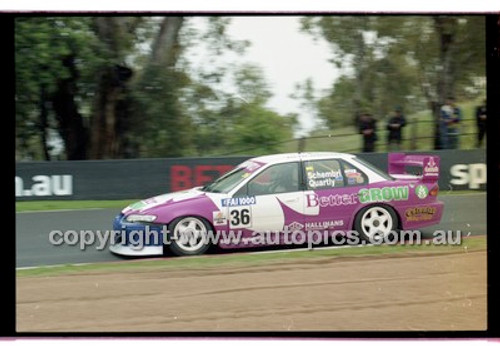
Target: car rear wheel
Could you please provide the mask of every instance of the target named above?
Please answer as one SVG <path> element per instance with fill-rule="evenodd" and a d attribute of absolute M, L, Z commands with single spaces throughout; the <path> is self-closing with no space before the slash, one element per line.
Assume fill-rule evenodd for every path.
<path fill-rule="evenodd" d="M 200 255 L 206 252 L 210 246 L 209 237 L 209 232 L 212 232 L 211 226 L 203 219 L 195 217 L 185 217 L 174 220 L 169 227 L 170 233 L 170 241 L 168 245 L 168 249 L 177 256 L 196 255 Z"/>
<path fill-rule="evenodd" d="M 383 205 L 376 205 L 372 206 L 369 206 L 361 210 L 357 215 L 355 221 L 355 227 L 361 238 L 371 243 L 380 243 L 384 240 L 390 239 L 393 234 L 393 230 L 396 230 L 398 225 L 398 219 L 393 209 Z"/>

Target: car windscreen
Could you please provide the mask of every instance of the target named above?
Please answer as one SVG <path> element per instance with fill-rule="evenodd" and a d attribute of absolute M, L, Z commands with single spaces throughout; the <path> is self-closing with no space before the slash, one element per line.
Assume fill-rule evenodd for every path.
<path fill-rule="evenodd" d="M 387 180 L 395 180 L 395 179 L 385 172 L 381 170 L 375 166 L 368 162 L 359 158 L 356 157 L 352 159 L 361 165 L 361 167 L 365 166 L 380 176 Z"/>
<path fill-rule="evenodd" d="M 203 187 L 201 190 L 206 192 L 223 193 L 227 193 L 248 177 L 250 173 L 246 171 L 245 167 L 238 167 L 233 170 L 227 173 L 213 182 Z"/>

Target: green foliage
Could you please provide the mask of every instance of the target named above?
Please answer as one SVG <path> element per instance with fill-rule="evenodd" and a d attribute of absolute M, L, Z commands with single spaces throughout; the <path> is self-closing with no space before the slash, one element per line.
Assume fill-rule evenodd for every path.
<path fill-rule="evenodd" d="M 248 104 L 242 110 L 241 114 L 237 117 L 233 128 L 228 135 L 228 144 L 232 151 L 248 154 L 259 155 L 274 153 L 279 150 L 281 142 L 292 139 L 291 122 L 286 118 L 257 104 Z"/>
<path fill-rule="evenodd" d="M 266 108 L 266 103 L 271 95 L 261 69 L 257 66 L 249 64 L 243 64 L 230 70 L 236 91 L 234 94 L 226 92 L 192 80 L 184 93 L 183 103 L 193 119 L 196 154 L 200 156 L 215 155 L 221 155 L 233 153 L 258 154 L 275 152 L 280 150 L 280 142 L 292 139 L 293 128 L 297 123 L 297 117 L 292 115 L 288 116 L 282 116 L 277 113 Z"/>
<path fill-rule="evenodd" d="M 242 98 L 245 102 L 249 103 L 264 104 L 272 95 L 266 82 L 262 71 L 259 67 L 249 64 L 245 64 L 234 72 L 234 82 L 236 85 L 238 93 L 238 97 Z"/>
<path fill-rule="evenodd" d="M 17 156 L 36 159 L 41 159 L 39 107 L 41 102 L 47 102 L 47 99 L 42 99 L 42 87 L 47 95 L 51 95 L 56 89 L 58 81 L 68 77 L 69 73 L 67 67 L 63 63 L 64 58 L 75 57 L 75 61 L 79 74 L 78 86 L 75 95 L 81 102 L 81 107 L 85 108 L 95 86 L 94 76 L 102 60 L 96 52 L 98 48 L 98 41 L 90 29 L 90 19 L 85 17 L 20 17 L 15 20 L 15 67 L 16 91 L 16 150 Z M 50 126 L 56 127 L 55 120 L 50 118 Z"/>
<path fill-rule="evenodd" d="M 307 17 L 302 20 L 302 30 L 310 34 L 316 39 L 325 39 L 332 47 L 332 62 L 341 69 L 342 75 L 333 85 L 328 95 L 317 102 L 318 113 L 330 128 L 352 124 L 357 113 L 361 111 L 371 111 L 379 120 L 388 116 L 395 106 L 400 106 L 408 113 L 426 109 L 430 104 L 443 102 L 443 94 L 454 94 L 460 97 L 476 97 L 485 91 L 480 83 L 485 74 L 485 43 L 484 18 L 479 16 L 329 16 L 327 17 Z M 443 52 L 443 44 L 448 39 L 450 43 L 448 52 Z M 444 67 L 443 62 L 449 65 Z"/>
<path fill-rule="evenodd" d="M 181 26 L 181 30 L 173 31 L 172 21 L 167 23 L 166 17 L 23 17 L 16 20 L 16 158 L 43 160 L 42 144 L 45 136 L 43 127 L 57 130 L 62 137 L 64 130 L 51 106 L 52 98 L 65 79 L 71 79 L 70 95 L 76 106 L 78 114 L 84 118 L 84 127 L 91 137 L 86 151 L 90 157 L 171 157 L 191 155 L 209 155 L 265 142 L 267 150 L 274 150 L 273 143 L 281 139 L 280 135 L 291 137 L 292 118 L 283 117 L 266 109 L 265 105 L 271 94 L 259 67 L 252 65 L 225 64 L 218 60 L 223 53 L 232 52 L 242 55 L 249 42 L 231 39 L 227 33 L 230 17 L 205 17 L 206 27 L 203 31 L 190 25 L 190 18 L 174 22 Z M 209 63 L 199 70 L 193 69 L 183 54 L 191 47 L 198 47 L 201 43 L 207 46 Z M 49 122 L 42 126 L 40 115 L 42 108 L 49 111 Z M 73 58 L 76 74 L 70 72 L 64 62 L 68 58 Z M 271 134 L 261 130 L 267 125 L 280 127 L 279 131 Z M 235 93 L 226 92 L 227 80 L 237 88 Z M 131 77 L 121 78 L 117 71 L 131 71 Z M 57 116 L 71 117 L 70 111 Z M 244 135 L 238 139 L 238 133 L 243 127 Z"/>
<path fill-rule="evenodd" d="M 140 116 L 135 118 L 130 134 L 138 147 L 140 157 L 162 157 L 166 156 L 175 157 L 193 154 L 193 148 L 192 141 L 193 137 L 192 130 L 193 126 L 191 118 L 185 115 L 178 100 L 181 86 L 188 83 L 187 76 L 181 72 L 154 66 L 149 66 L 139 78 L 140 82 L 135 85 L 133 93 L 134 103 L 133 113 Z"/>

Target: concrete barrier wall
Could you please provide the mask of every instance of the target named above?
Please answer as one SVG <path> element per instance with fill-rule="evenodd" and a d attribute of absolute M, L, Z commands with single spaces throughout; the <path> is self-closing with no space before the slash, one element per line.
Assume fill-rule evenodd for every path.
<path fill-rule="evenodd" d="M 73 200 L 140 199 L 160 194 L 206 184 L 238 164 L 249 158 L 247 155 L 239 157 L 211 158 L 183 158 L 73 161 L 41 162 L 16 162 L 16 200 Z M 441 173 L 439 183 L 441 190 L 486 190 L 486 157 L 485 150 L 446 150 L 426 153 L 438 154 L 441 158 Z M 387 153 L 369 153 L 357 155 L 383 170 L 387 171 Z"/>

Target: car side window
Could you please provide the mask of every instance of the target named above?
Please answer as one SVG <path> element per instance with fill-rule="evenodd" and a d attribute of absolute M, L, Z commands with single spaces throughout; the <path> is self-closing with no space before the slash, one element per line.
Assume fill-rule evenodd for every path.
<path fill-rule="evenodd" d="M 344 179 L 341 170 L 341 166 L 339 161 L 334 159 L 329 159 L 327 160 L 322 160 L 308 161 L 304 162 L 306 185 L 309 190 L 314 190 L 329 189 L 337 187 L 344 187 Z"/>
<path fill-rule="evenodd" d="M 343 160 L 342 159 L 343 174 L 344 174 L 346 186 L 353 186 L 364 185 L 368 184 L 368 178 L 366 174 L 356 167 L 347 162 Z"/>
<path fill-rule="evenodd" d="M 299 180 L 298 176 L 299 170 L 299 163 L 297 162 L 277 164 L 266 169 L 260 173 L 247 184 L 246 190 L 248 195 L 252 196 L 299 191 Z"/>

